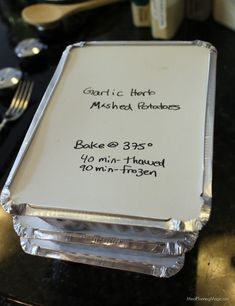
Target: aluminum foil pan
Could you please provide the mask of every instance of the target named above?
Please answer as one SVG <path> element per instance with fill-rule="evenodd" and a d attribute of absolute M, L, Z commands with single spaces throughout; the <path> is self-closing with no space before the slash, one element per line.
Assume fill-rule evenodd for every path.
<path fill-rule="evenodd" d="M 143 234 L 134 232 L 125 232 L 123 233 L 103 230 L 101 231 L 84 230 L 76 231 L 65 231 L 49 224 L 39 218 L 35 218 L 16 216 L 13 219 L 14 229 L 19 236 L 29 239 L 34 239 L 51 240 L 60 242 L 98 246 L 109 248 L 120 248 L 134 250 L 138 250 L 155 253 L 163 255 L 181 255 L 193 247 L 197 237 L 197 233 L 186 236 L 181 235 L 177 238 L 169 238 L 167 239 L 160 236 Z"/>
<path fill-rule="evenodd" d="M 1 195 L 1 202 L 6 211 L 12 214 L 73 221 L 87 222 L 161 229 L 165 231 L 194 232 L 200 230 L 208 220 L 211 208 L 212 159 L 216 58 L 216 49 L 208 43 L 200 41 L 186 42 L 174 42 L 83 42 L 72 45 L 66 49 L 30 126 Z M 67 163 L 70 159 L 66 152 L 66 160 L 58 161 L 61 154 L 56 154 L 71 145 L 71 141 L 64 145 L 74 131 L 74 138 L 80 130 L 76 125 L 81 123 L 92 136 L 98 132 L 101 139 L 107 131 L 110 138 L 109 130 L 113 132 L 114 120 L 116 124 L 117 136 L 123 140 L 123 136 L 132 135 L 129 120 L 125 124 L 124 117 L 114 118 L 109 122 L 107 115 L 103 120 L 101 131 L 95 124 L 98 113 L 84 117 L 82 112 L 71 112 L 73 119 L 65 116 L 65 101 L 74 99 L 74 108 L 77 104 L 76 90 L 87 77 L 86 87 L 91 80 L 102 87 L 114 79 L 124 92 L 130 90 L 126 87 L 132 78 L 141 86 L 147 78 L 149 82 L 144 85 L 150 88 L 150 83 L 157 87 L 163 81 L 164 77 L 173 66 L 162 87 L 159 87 L 160 93 L 164 92 L 163 100 L 181 101 L 182 116 L 177 122 L 175 117 L 170 115 L 170 121 L 175 123 L 174 130 L 179 129 L 178 136 L 184 131 L 184 137 L 174 144 L 180 148 L 169 150 L 171 167 L 167 177 L 163 177 L 161 188 L 156 192 L 157 185 L 151 180 L 144 184 L 139 180 L 134 182 L 119 172 L 114 179 L 118 184 L 112 184 L 107 176 L 104 178 L 105 184 L 99 189 L 101 177 L 97 180 L 95 175 L 82 177 L 70 176 L 76 167 Z M 159 116 L 156 121 L 155 114 L 146 119 L 147 125 L 136 124 L 140 117 L 136 116 L 135 126 L 148 127 L 150 123 L 162 120 L 162 124 L 169 120 Z M 39 179 L 26 172 L 33 169 L 46 177 Z M 149 68 L 155 69 L 156 59 L 161 54 L 162 58 L 153 74 L 148 75 Z M 165 140 L 160 136 L 161 128 L 156 127 L 153 134 L 159 141 Z M 184 120 L 190 125 L 188 129 L 179 126 Z M 41 157 L 45 163 L 44 168 L 36 164 Z M 182 165 L 178 161 L 179 152 L 184 154 Z M 197 141 L 201 142 L 196 151 L 192 149 Z M 149 95 L 159 92 L 147 88 Z M 61 169 L 62 176 L 57 175 L 58 165 Z M 154 143 L 146 143 L 155 148 L 157 154 L 158 150 Z M 187 77 L 179 78 L 179 73 L 184 76 L 187 68 Z M 193 120 L 197 111 L 200 120 Z M 171 145 L 171 141 L 166 141 L 163 147 Z M 90 190 L 88 186 L 94 186 L 96 193 Z M 79 203 L 75 203 L 80 195 L 77 190 L 82 194 Z M 133 192 L 125 192 L 128 185 Z M 194 163 L 193 154 L 197 157 L 197 164 Z M 159 163 L 163 169 L 164 157 Z M 86 125 L 88 119 L 91 120 L 91 125 Z M 143 58 L 143 54 L 152 56 Z M 78 67 L 74 64 L 74 60 L 78 62 Z M 83 104 L 87 106 L 87 102 L 83 99 Z M 191 109 L 187 111 L 189 101 Z M 168 128 L 169 137 L 172 129 Z M 112 186 L 119 186 L 120 191 Z M 173 195 L 180 192 L 180 197 Z M 105 144 L 110 148 L 111 142 Z M 172 87 L 169 92 L 169 81 Z M 122 197 L 127 194 L 128 200 Z M 122 201 L 114 202 L 121 197 Z M 200 87 L 196 91 L 195 84 Z M 46 128 L 53 125 L 54 129 Z M 112 93 L 118 95 L 115 89 Z M 189 98 L 184 98 L 187 92 Z M 50 182 L 45 184 L 45 178 Z M 107 192 L 108 196 L 101 198 Z M 160 199 L 155 199 L 160 193 Z M 191 129 L 192 119 L 194 128 Z M 146 202 L 145 194 L 149 197 Z M 196 206 L 191 200 L 192 196 Z M 79 56 L 84 56 L 81 61 Z M 90 179 L 89 184 L 84 185 Z M 177 139 L 173 136 L 172 141 Z M 120 177 L 119 182 L 116 177 Z"/>
<path fill-rule="evenodd" d="M 158 277 L 170 277 L 177 273 L 183 266 L 184 262 L 184 256 L 176 256 L 160 257 L 155 254 L 144 252 L 119 249 L 118 252 L 115 250 L 98 247 L 90 246 L 91 247 L 78 244 L 74 245 L 74 244 L 54 242 L 34 239 L 20 238 L 22 249 L 28 254 L 64 260 L 86 264 L 110 268 L 130 271 L 147 274 Z"/>
<path fill-rule="evenodd" d="M 186 232 L 170 231 L 166 231 L 156 228 L 147 228 L 131 226 L 130 227 L 119 225 L 88 222 L 81 222 L 77 221 L 72 222 L 69 220 L 63 220 L 57 219 L 22 216 L 13 216 L 13 219 L 16 224 L 20 223 L 25 226 L 35 227 L 42 229 L 51 229 L 62 232 L 78 232 L 86 234 L 94 234 L 94 233 L 105 236 L 111 236 L 121 238 L 130 238 L 135 237 L 136 240 L 140 239 L 145 240 L 153 240 L 157 237 L 160 239 L 170 240 L 171 239 L 185 240 L 192 243 L 196 240 L 198 236 L 198 232 Z"/>

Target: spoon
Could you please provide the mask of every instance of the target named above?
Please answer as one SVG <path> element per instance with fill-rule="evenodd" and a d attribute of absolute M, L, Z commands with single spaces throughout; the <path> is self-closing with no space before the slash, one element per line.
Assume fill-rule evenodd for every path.
<path fill-rule="evenodd" d="M 88 10 L 102 6 L 112 4 L 121 0 L 90 0 L 81 3 L 64 5 L 48 4 L 35 4 L 28 6 L 24 8 L 21 14 L 24 21 L 32 25 L 37 26 L 47 26 L 62 19 L 68 15 L 83 11 Z"/>

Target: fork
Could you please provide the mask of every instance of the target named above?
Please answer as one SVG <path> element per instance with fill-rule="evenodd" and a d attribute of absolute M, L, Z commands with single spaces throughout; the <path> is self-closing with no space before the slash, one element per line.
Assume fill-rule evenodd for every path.
<path fill-rule="evenodd" d="M 13 98 L 9 107 L 5 113 L 3 117 L 2 121 L 0 124 L 0 133 L 2 129 L 3 129 L 7 122 L 17 120 L 23 113 L 26 109 L 28 105 L 29 100 L 31 96 L 33 88 L 33 82 L 29 81 L 23 81 L 19 83 L 19 84 Z"/>

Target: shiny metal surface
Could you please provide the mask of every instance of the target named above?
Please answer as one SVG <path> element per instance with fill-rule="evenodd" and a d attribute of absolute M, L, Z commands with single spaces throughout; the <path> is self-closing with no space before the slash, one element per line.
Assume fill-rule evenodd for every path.
<path fill-rule="evenodd" d="M 0 70 L 0 90 L 15 88 L 17 84 L 18 84 L 22 77 L 22 72 L 18 69 L 10 67 L 8 67 Z"/>
<path fill-rule="evenodd" d="M 4 114 L 1 122 L 0 123 L 0 131 L 2 131 L 5 126 L 8 122 L 11 122 L 19 119 L 23 114 L 27 108 L 28 106 L 29 100 L 30 100 L 33 88 L 33 83 L 28 81 L 23 81 L 21 82 L 20 82 L 14 95 L 9 107 Z"/>
<path fill-rule="evenodd" d="M 90 230 L 84 226 L 85 229 L 69 231 L 63 230 L 51 225 L 43 220 L 31 218 L 15 216 L 13 220 L 15 230 L 18 235 L 24 238 L 31 239 L 37 239 L 50 240 L 68 243 L 98 246 L 109 248 L 115 248 L 118 252 L 118 248 L 123 249 L 138 250 L 164 255 L 181 255 L 192 248 L 197 238 L 197 233 L 192 234 L 177 236 L 173 238 L 165 238 L 158 235 L 152 235 L 148 232 L 144 232 L 143 230 L 135 231 L 133 228 L 129 230 L 123 231 L 117 230 L 117 227 L 112 229 L 103 227 L 102 231 L 97 227 L 92 230 Z"/>
<path fill-rule="evenodd" d="M 17 56 L 17 57 L 22 58 L 34 57 L 40 55 L 41 53 L 46 47 L 43 43 L 41 43 L 39 39 L 31 38 L 27 39 L 25 39 L 19 42 L 15 48 L 14 50 Z"/>
<path fill-rule="evenodd" d="M 46 241 L 34 239 L 20 238 L 22 249 L 29 254 L 70 261 L 80 263 L 92 265 L 135 272 L 147 274 L 157 277 L 166 278 L 170 277 L 177 273 L 183 266 L 184 262 L 184 256 L 160 256 L 154 253 L 142 251 L 136 251 L 124 249 L 111 249 L 107 250 L 106 248 L 94 246 L 89 246 L 77 243 L 77 244 L 66 243 L 50 241 Z"/>

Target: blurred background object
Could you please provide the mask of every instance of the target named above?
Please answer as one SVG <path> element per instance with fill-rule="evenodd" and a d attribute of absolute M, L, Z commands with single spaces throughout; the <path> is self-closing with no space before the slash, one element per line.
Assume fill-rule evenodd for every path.
<path fill-rule="evenodd" d="M 16 89 L 17 85 L 21 79 L 22 77 L 22 72 L 18 69 L 10 67 L 5 67 L 7 68 L 0 69 L 0 96 L 2 96 L 9 93 Z"/>
<path fill-rule="evenodd" d="M 131 4 L 132 16 L 133 24 L 137 27 L 150 27 L 151 24 L 150 19 L 150 7 L 149 0 L 131 0 Z"/>
<path fill-rule="evenodd" d="M 76 13 L 81 12 L 112 4 L 121 0 L 88 0 L 90 1 L 85 1 L 81 3 L 73 4 L 63 4 L 65 5 L 57 4 L 52 4 L 40 3 L 27 6 L 23 9 L 21 13 L 22 17 L 25 22 L 35 26 L 47 27 L 54 23 L 58 22 L 68 16 L 72 15 Z"/>
<path fill-rule="evenodd" d="M 231 0 L 225 0 L 227 1 L 221 0 L 214 0 L 213 15 L 215 20 L 225 26 L 235 31 L 235 1 Z"/>
<path fill-rule="evenodd" d="M 184 17 L 184 0 L 151 0 L 151 22 L 152 34 L 154 38 L 163 39 L 172 39 L 176 33 Z"/>
<path fill-rule="evenodd" d="M 208 18 L 209 18 L 211 12 L 212 6 L 212 0 L 187 0 L 185 1 L 186 9 L 186 17 L 193 20 L 204 21 Z"/>
<path fill-rule="evenodd" d="M 111 12 L 108 17 L 110 23 L 115 21 L 115 17 L 112 13 L 120 9 L 124 2 L 130 2 L 129 8 L 127 5 L 125 10 L 131 10 L 128 14 L 133 26 L 140 28 L 152 28 L 149 31 L 154 39 L 173 39 L 179 30 L 183 21 L 187 19 L 204 22 L 210 17 L 212 11 L 215 20 L 233 30 L 235 30 L 235 3 L 231 0 L 156 0 L 94 0 L 78 1 L 72 0 L 68 1 L 62 0 L 49 0 L 45 1 L 21 0 L 16 1 L 10 0 L 1 0 L 0 3 L 1 14 L 4 20 L 9 24 L 11 31 L 11 40 L 14 45 L 27 38 L 35 38 L 39 37 L 46 42 L 52 42 L 70 40 L 69 37 L 76 36 L 79 31 L 84 33 L 84 29 L 94 31 L 96 27 L 93 20 L 101 13 L 107 11 Z M 55 13 L 54 9 L 67 10 L 62 20 L 46 24 L 42 22 L 33 26 L 24 21 L 21 17 L 22 12 L 25 14 L 35 7 L 33 5 L 56 5 L 51 12 Z M 83 11 L 87 5 L 91 8 L 87 11 L 68 13 L 70 9 L 67 5 L 82 5 Z M 37 6 L 36 13 L 44 18 L 49 15 L 49 8 Z M 122 20 L 119 20 L 117 26 L 122 27 Z M 27 15 L 24 20 L 27 20 Z M 101 6 L 100 8 L 95 6 Z"/>

